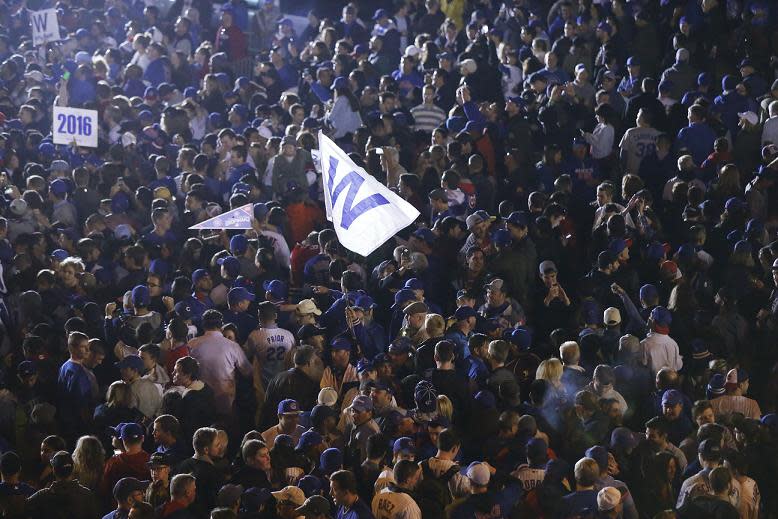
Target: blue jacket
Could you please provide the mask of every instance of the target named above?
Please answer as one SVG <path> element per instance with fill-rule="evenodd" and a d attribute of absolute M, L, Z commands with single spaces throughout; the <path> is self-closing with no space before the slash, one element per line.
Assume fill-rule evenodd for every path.
<path fill-rule="evenodd" d="M 716 135 L 710 126 L 704 123 L 693 123 L 688 126 L 683 128 L 679 131 L 676 143 L 677 151 L 686 148 L 696 164 L 700 165 L 712 151 Z"/>
<path fill-rule="evenodd" d="M 156 88 L 162 83 L 166 82 L 166 78 L 167 74 L 164 60 L 162 58 L 158 58 L 149 63 L 144 73 L 143 78 L 144 80 L 149 82 L 151 86 Z"/>

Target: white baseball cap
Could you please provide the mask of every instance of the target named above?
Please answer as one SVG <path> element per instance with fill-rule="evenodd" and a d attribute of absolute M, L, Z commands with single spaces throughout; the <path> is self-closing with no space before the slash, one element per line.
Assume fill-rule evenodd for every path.
<path fill-rule="evenodd" d="M 605 487 L 599 491 L 597 495 L 597 503 L 599 511 L 606 511 L 613 510 L 621 501 L 622 495 L 620 491 L 613 487 Z"/>
<path fill-rule="evenodd" d="M 487 465 L 482 462 L 473 462 L 467 467 L 466 474 L 471 482 L 479 486 L 485 486 L 489 484 L 491 474 Z"/>

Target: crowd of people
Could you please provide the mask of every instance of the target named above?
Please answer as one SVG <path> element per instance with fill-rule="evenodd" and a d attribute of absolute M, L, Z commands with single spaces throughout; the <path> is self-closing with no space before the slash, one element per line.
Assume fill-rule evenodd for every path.
<path fill-rule="evenodd" d="M 0 12 L 0 517 L 8 519 L 437 519 L 653 519 L 770 519 L 778 516 L 778 239 L 778 38 L 776 5 L 764 0 L 330 0 L 313 5 L 302 27 L 273 1 L 212 3 L 208 0 L 3 0 Z M 347 250 L 326 215 L 318 154 L 320 132 L 335 141 L 357 165 L 420 211 L 418 219 L 365 258 Z M 54 144 L 52 121 L 55 106 L 98 111 L 98 147 Z M 32 12 L 56 8 L 61 40 L 32 45 Z M 237 208 L 251 213 L 251 229 L 190 229 Z M 350 201 L 366 196 L 351 185 Z"/>

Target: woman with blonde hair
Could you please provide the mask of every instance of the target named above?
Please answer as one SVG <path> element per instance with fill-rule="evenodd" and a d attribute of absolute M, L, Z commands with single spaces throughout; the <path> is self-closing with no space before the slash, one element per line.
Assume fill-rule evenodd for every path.
<path fill-rule="evenodd" d="M 451 400 L 445 395 L 438 395 L 437 400 L 437 410 L 439 415 L 445 417 L 450 423 L 453 416 L 453 404 Z"/>
<path fill-rule="evenodd" d="M 541 362 L 536 371 L 536 380 L 545 380 L 550 383 L 552 392 L 550 396 L 560 402 L 566 400 L 566 395 L 562 384 L 563 364 L 558 358 L 552 357 Z"/>
<path fill-rule="evenodd" d="M 81 436 L 77 442 L 73 454 L 74 467 L 73 476 L 80 484 L 94 491 L 98 489 L 103 475 L 105 460 L 105 451 L 99 439 L 94 436 Z"/>

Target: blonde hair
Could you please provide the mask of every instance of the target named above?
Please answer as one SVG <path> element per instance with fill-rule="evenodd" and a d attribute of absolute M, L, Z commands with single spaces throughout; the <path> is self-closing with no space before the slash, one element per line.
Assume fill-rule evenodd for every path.
<path fill-rule="evenodd" d="M 424 328 L 427 333 L 430 337 L 438 337 L 443 335 L 445 331 L 445 320 L 441 315 L 437 314 L 428 314 L 425 319 Z"/>
<path fill-rule="evenodd" d="M 561 383 L 561 379 L 563 371 L 563 366 L 561 361 L 556 358 L 550 358 L 541 362 L 536 371 L 536 379 L 547 381 L 558 387 Z"/>
<path fill-rule="evenodd" d="M 437 410 L 439 414 L 445 417 L 450 421 L 451 421 L 453 414 L 453 404 L 449 398 L 446 395 L 442 394 L 437 397 Z"/>
<path fill-rule="evenodd" d="M 560 357 L 565 364 L 576 363 L 580 358 L 580 348 L 576 341 L 566 341 L 560 345 L 559 350 Z"/>
<path fill-rule="evenodd" d="M 130 385 L 120 380 L 112 382 L 106 393 L 106 402 L 109 407 L 115 407 L 120 406 L 127 407 L 131 407 L 131 399 L 132 395 Z"/>
<path fill-rule="evenodd" d="M 105 451 L 99 439 L 94 436 L 83 436 L 78 439 L 72 456 L 74 464 L 74 477 L 82 485 L 95 491 L 99 487 L 104 470 L 105 458 Z"/>

